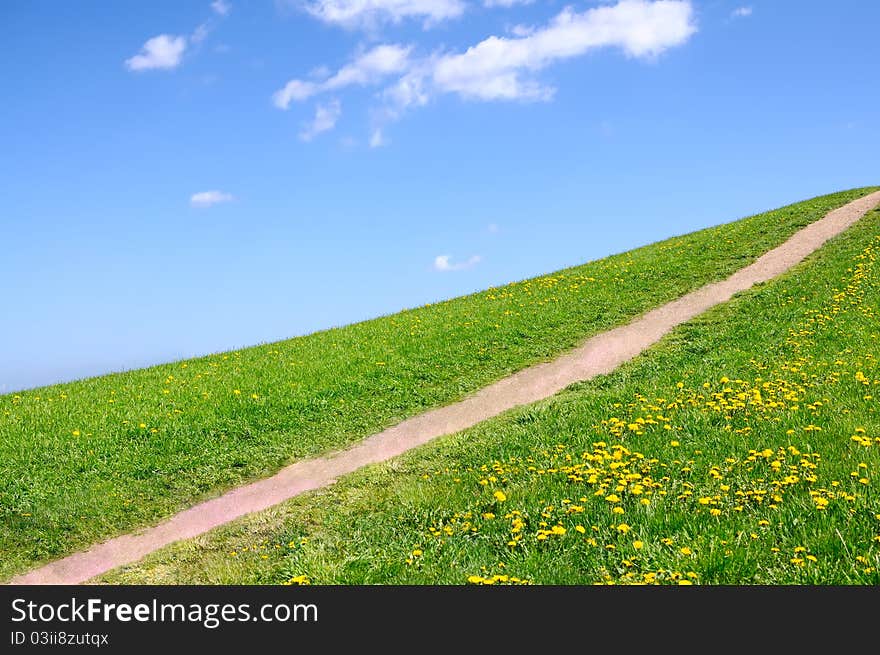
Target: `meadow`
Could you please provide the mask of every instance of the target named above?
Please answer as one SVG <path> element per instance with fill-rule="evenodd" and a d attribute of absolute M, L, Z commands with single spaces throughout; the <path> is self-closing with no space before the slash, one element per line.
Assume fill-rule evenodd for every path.
<path fill-rule="evenodd" d="M 0 396 L 0 580 L 108 537 L 149 524 L 237 484 L 271 473 L 289 462 L 343 446 L 426 409 L 451 402 L 507 374 L 550 357 L 655 306 L 737 270 L 832 209 L 876 189 L 859 189 L 821 197 L 529 280 L 355 324 L 281 342 L 143 369 Z M 383 530 L 398 526 L 385 551 L 394 554 L 404 534 L 410 556 L 401 561 L 399 575 L 357 558 L 344 576 L 330 561 L 343 551 L 329 548 L 327 573 L 319 575 L 306 554 L 285 557 L 279 572 L 266 573 L 270 579 L 408 580 L 460 582 L 458 570 L 474 576 L 497 574 L 483 559 L 486 526 L 507 537 L 518 510 L 506 485 L 566 484 L 556 464 L 582 457 L 584 426 L 579 422 L 559 432 L 542 418 L 550 405 L 540 405 L 503 420 L 513 428 L 500 447 L 488 437 L 497 421 L 474 430 L 482 449 L 461 454 L 465 463 L 479 453 L 481 464 L 456 465 L 449 440 L 431 456 L 447 463 L 427 468 L 410 487 L 399 487 L 409 476 L 391 483 L 382 468 L 353 476 L 377 495 L 362 499 L 371 506 L 394 487 L 430 509 L 430 526 L 414 517 L 384 525 L 369 512 L 351 515 L 358 502 L 343 504 L 336 521 L 353 521 L 356 532 L 384 538 Z M 653 435 L 662 422 L 672 435 L 691 418 L 713 427 L 724 415 L 689 407 L 686 394 L 728 393 L 720 378 L 707 378 L 709 390 L 691 385 L 721 353 L 691 344 L 691 334 L 681 344 L 684 387 L 676 395 L 664 389 L 661 396 L 677 406 L 621 397 L 602 420 L 620 419 L 625 427 L 619 435 L 606 425 L 592 458 L 626 458 L 626 473 L 664 481 L 661 487 L 649 487 L 651 500 L 686 490 L 666 474 L 686 466 L 695 477 L 708 456 L 728 476 L 721 453 L 700 440 L 705 457 L 668 445 L 642 457 L 627 426 L 649 421 L 643 433 Z M 541 541 L 551 545 L 582 532 L 563 520 L 571 506 L 586 507 L 580 495 L 563 501 L 543 490 L 549 509 L 528 517 L 521 540 L 543 521 L 548 532 Z M 775 333 L 769 320 L 792 318 L 802 304 L 790 299 L 762 317 L 760 352 L 786 331 L 780 322 Z M 603 501 L 626 511 L 648 512 L 615 485 L 605 489 Z M 428 558 L 431 548 L 459 542 L 468 562 Z M 477 489 L 490 500 L 486 507 L 470 488 L 471 477 L 479 474 L 487 481 Z M 597 543 L 606 541 L 605 526 L 581 525 Z M 630 367 L 587 388 L 598 388 L 634 373 Z M 830 412 L 825 401 L 811 409 L 799 402 L 800 415 Z M 660 358 L 646 365 L 658 375 L 673 364 Z M 329 524 L 309 517 L 305 524 L 317 526 L 334 543 Z M 309 536 L 297 537 L 272 543 L 275 553 Z M 359 496 L 363 491 L 346 483 L 331 492 Z M 839 496 L 826 496 L 831 516 L 837 511 Z M 866 376 L 874 364 L 860 353 L 840 360 L 863 358 Z M 642 470 L 643 462 L 656 460 L 662 470 Z M 753 390 L 731 382 L 732 396 Z M 375 490 L 371 476 L 379 476 L 388 491 Z M 454 501 L 459 506 L 447 517 L 442 503 Z M 449 486 L 433 488 L 449 468 Z M 754 371 L 742 380 L 760 387 Z M 561 407 L 572 401 L 568 393 L 555 402 Z M 709 509 L 727 508 L 721 496 Z M 442 534 L 440 540 L 430 540 L 432 526 Z M 675 334 L 701 329 L 700 321 Z M 763 392 L 762 397 L 777 399 L 776 389 Z M 604 544 L 623 552 L 623 541 Z M 323 561 L 325 551 L 318 549 L 313 562 Z M 755 435 L 740 435 L 743 448 Z M 548 582 L 530 574 L 522 579 Z M 678 441 L 691 447 L 686 433 Z M 635 522 L 622 517 L 617 526 Z M 633 531 L 616 529 L 615 537 Z M 656 417 L 671 415 L 669 424 Z"/>
<path fill-rule="evenodd" d="M 358 471 L 337 483 L 153 554 L 144 561 L 103 576 L 103 582 L 327 584 L 773 584 L 880 585 L 880 212 L 878 208 L 782 277 L 749 290 L 680 327 L 642 355 L 607 375 L 574 385 L 550 399 L 509 412 L 456 435 L 439 439 L 390 462 Z"/>

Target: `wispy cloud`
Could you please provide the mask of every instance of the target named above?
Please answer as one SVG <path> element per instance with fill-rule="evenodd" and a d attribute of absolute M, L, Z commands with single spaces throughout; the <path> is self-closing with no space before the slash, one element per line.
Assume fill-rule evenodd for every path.
<path fill-rule="evenodd" d="M 217 14 L 221 16 L 226 16 L 230 12 L 231 8 L 231 4 L 222 0 L 214 0 L 211 4 L 211 9 Z"/>
<path fill-rule="evenodd" d="M 351 29 L 357 28 L 374 29 L 384 23 L 399 23 L 405 19 L 422 19 L 425 29 L 442 21 L 460 16 L 465 11 L 465 3 L 461 0 L 312 0 L 314 1 L 301 3 L 306 12 L 321 21 Z"/>
<path fill-rule="evenodd" d="M 731 12 L 731 16 L 735 18 L 748 17 L 753 14 L 753 8 L 750 6 L 743 6 L 735 9 Z"/>
<path fill-rule="evenodd" d="M 516 24 L 509 28 L 509 32 L 515 36 L 519 37 L 523 37 L 531 35 L 535 30 L 536 28 L 533 26 L 522 24 Z"/>
<path fill-rule="evenodd" d="M 205 40 L 215 28 L 220 20 L 226 17 L 231 10 L 231 4 L 222 0 L 217 0 L 211 3 L 211 8 L 216 16 L 208 19 L 198 25 L 191 35 L 190 40 L 192 43 L 197 44 Z"/>
<path fill-rule="evenodd" d="M 161 34 L 146 41 L 139 53 L 125 61 L 126 67 L 132 71 L 140 71 L 156 69 L 174 69 L 181 63 L 182 57 L 187 45 L 187 37 Z"/>
<path fill-rule="evenodd" d="M 274 104 L 281 109 L 287 109 L 292 101 L 302 101 L 320 93 L 337 90 L 350 85 L 369 85 L 379 83 L 388 76 L 406 70 L 409 65 L 408 58 L 412 48 L 408 46 L 392 45 L 379 45 L 356 57 L 353 61 L 322 81 L 293 79 L 273 95 Z"/>
<path fill-rule="evenodd" d="M 376 148 L 388 145 L 388 141 L 386 139 L 382 128 L 375 128 L 371 133 L 369 143 L 370 148 Z"/>
<path fill-rule="evenodd" d="M 487 227 L 487 231 L 491 234 L 496 234 L 500 233 L 500 226 L 496 223 L 490 223 Z"/>
<path fill-rule="evenodd" d="M 197 26 L 190 37 L 190 42 L 197 44 L 202 42 L 206 39 L 209 34 L 211 30 L 211 26 L 207 21 Z"/>
<path fill-rule="evenodd" d="M 318 134 L 332 130 L 335 126 L 342 113 L 341 104 L 339 100 L 333 100 L 325 104 L 318 104 L 316 108 L 316 112 L 313 120 L 304 127 L 299 134 L 300 139 L 304 141 L 310 141 Z"/>
<path fill-rule="evenodd" d="M 451 255 L 438 255 L 435 259 L 433 265 L 433 270 L 440 272 L 446 272 L 466 270 L 472 268 L 481 262 L 482 258 L 478 255 L 474 255 L 462 262 L 451 262 Z"/>
<path fill-rule="evenodd" d="M 225 192 L 217 190 L 211 190 L 193 194 L 190 198 L 190 205 L 197 208 L 204 208 L 223 203 L 234 201 L 234 196 Z"/>

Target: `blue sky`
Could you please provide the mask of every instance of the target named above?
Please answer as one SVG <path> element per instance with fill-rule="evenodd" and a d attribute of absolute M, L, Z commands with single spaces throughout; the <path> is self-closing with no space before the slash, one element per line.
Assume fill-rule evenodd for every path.
<path fill-rule="evenodd" d="M 1 3 L 3 99 L 0 103 L 0 275 L 4 281 L 0 344 L 0 393 L 286 338 L 521 279 L 821 194 L 880 182 L 880 89 L 876 82 L 880 4 L 853 0 L 726 0 L 587 2 L 492 0 L 275 0 L 70 2 L 23 0 Z"/>

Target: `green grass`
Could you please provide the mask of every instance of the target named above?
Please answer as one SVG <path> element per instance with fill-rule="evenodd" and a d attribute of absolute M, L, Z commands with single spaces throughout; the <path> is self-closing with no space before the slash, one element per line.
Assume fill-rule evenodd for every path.
<path fill-rule="evenodd" d="M 0 397 L 0 579 L 101 540 L 153 522 L 212 494 L 276 470 L 288 462 L 347 444 L 426 409 L 448 403 L 504 375 L 550 357 L 596 333 L 622 323 L 652 307 L 737 270 L 830 210 L 875 189 L 860 189 L 818 198 L 757 216 L 666 241 L 547 276 L 353 325 L 273 344 Z"/>
<path fill-rule="evenodd" d="M 328 487 L 150 555 L 144 562 L 107 574 L 101 581 L 113 583 L 196 583 L 463 584 L 469 582 L 568 584 L 654 582 L 720 584 L 880 584 L 880 218 L 877 209 L 783 277 L 752 289 L 680 327 L 647 352 L 608 375 L 574 385 L 551 399 L 504 414 L 457 435 L 441 438 L 390 462 L 361 470 Z"/>

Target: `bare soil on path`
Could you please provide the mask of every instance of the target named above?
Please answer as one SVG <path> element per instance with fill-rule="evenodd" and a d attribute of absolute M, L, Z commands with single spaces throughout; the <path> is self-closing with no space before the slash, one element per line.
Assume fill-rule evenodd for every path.
<path fill-rule="evenodd" d="M 370 464 L 382 462 L 443 435 L 453 434 L 515 407 L 545 399 L 573 383 L 608 373 L 655 343 L 675 327 L 744 290 L 782 274 L 823 245 L 829 239 L 844 231 L 880 203 L 880 192 L 875 192 L 833 211 L 793 235 L 790 239 L 724 280 L 706 286 L 652 310 L 625 325 L 594 336 L 580 346 L 548 362 L 532 366 L 488 386 L 459 402 L 423 413 L 373 435 L 344 450 L 291 464 L 272 476 L 242 486 L 191 507 L 150 528 L 111 539 L 11 579 L 11 584 L 80 584 L 100 574 L 135 561 L 168 544 L 196 536 L 249 513 L 260 511 L 303 493 L 334 483 L 339 477 Z"/>

